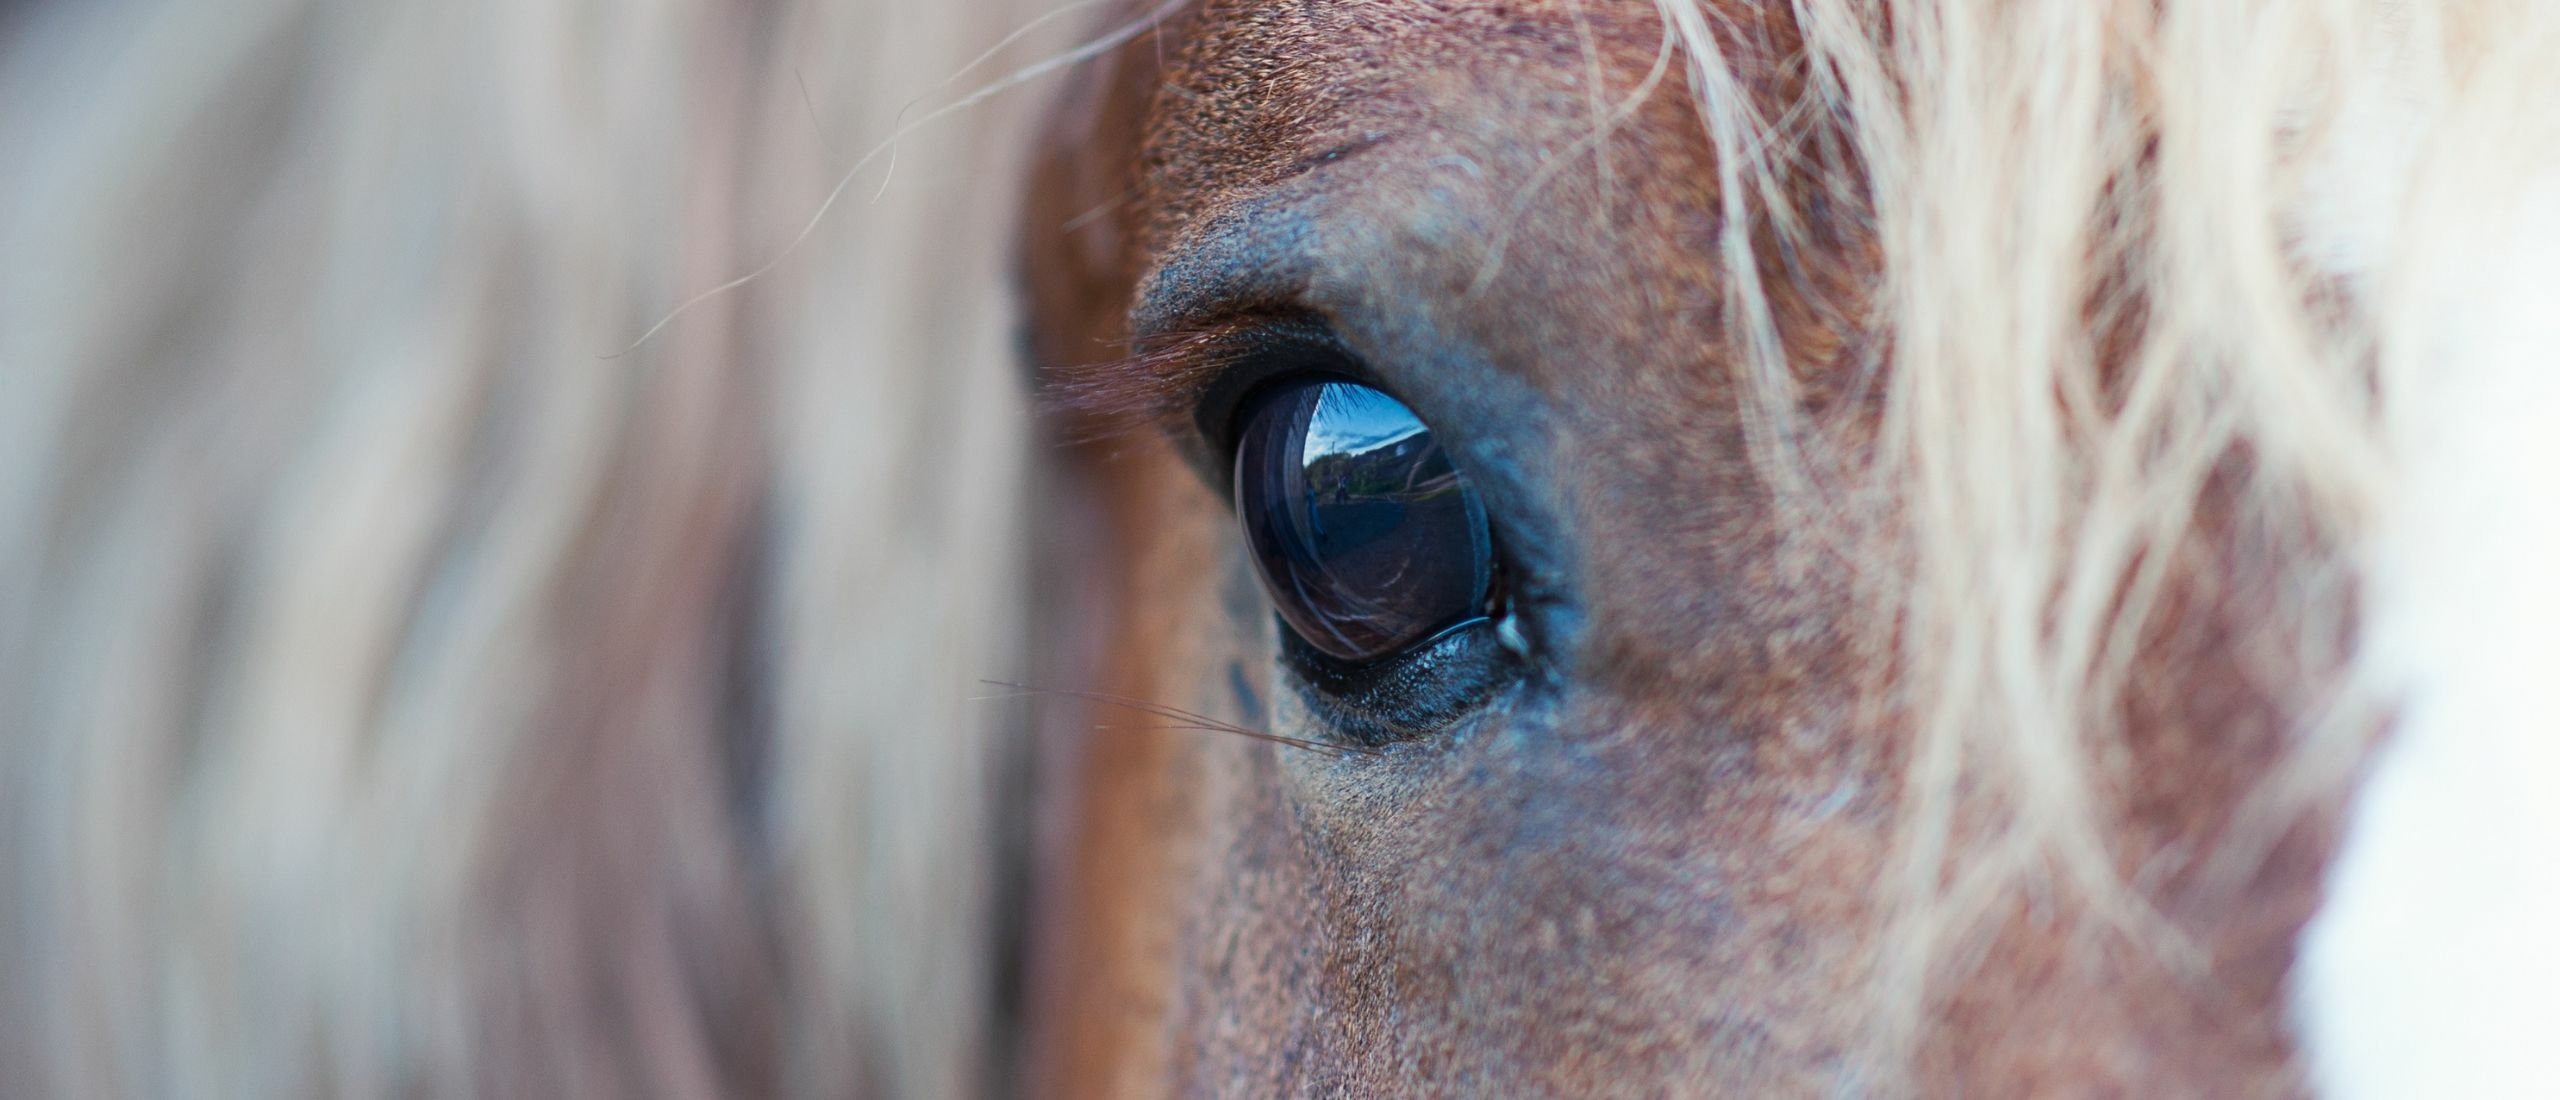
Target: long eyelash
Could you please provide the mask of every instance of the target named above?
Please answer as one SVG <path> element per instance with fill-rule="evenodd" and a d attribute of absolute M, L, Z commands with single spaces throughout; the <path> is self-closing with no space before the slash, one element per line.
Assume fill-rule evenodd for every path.
<path fill-rule="evenodd" d="M 1161 427 L 1177 422 L 1186 412 L 1202 386 L 1247 353 L 1242 337 L 1256 326 L 1241 322 L 1153 335 L 1124 359 L 1058 368 L 1041 392 L 1040 403 L 1079 422 L 1069 433 L 1071 442 L 1086 442 L 1135 429 Z"/>
<path fill-rule="evenodd" d="M 1378 750 L 1363 746 L 1326 743 L 1285 736 L 1234 724 L 1165 704 L 1107 693 L 1072 689 L 1039 688 L 1003 681 L 981 680 L 984 685 L 1009 689 L 1007 694 L 978 697 L 982 700 L 1058 696 L 1121 708 L 1165 720 L 1167 725 L 1126 727 L 1096 726 L 1100 729 L 1135 729 L 1191 731 L 1221 733 L 1338 757 L 1384 755 Z"/>

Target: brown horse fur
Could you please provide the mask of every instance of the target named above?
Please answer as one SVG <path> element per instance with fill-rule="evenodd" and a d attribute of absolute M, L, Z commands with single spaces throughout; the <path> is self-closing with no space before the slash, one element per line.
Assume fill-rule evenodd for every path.
<path fill-rule="evenodd" d="M 1287 5 L 1206 0 L 1082 75 L 1053 120 L 1025 223 L 1035 352 L 1078 439 L 1117 411 L 1131 433 L 1079 448 L 1065 502 L 1108 532 L 1072 552 L 1083 576 L 1106 580 L 1079 681 L 1312 738 L 1326 731 L 1273 658 L 1270 619 L 1215 493 L 1220 456 L 1175 414 L 1214 364 L 1153 350 L 1152 338 L 1277 317 L 1320 318 L 1466 458 L 1498 513 L 1530 532 L 1535 670 L 1464 718 L 1369 761 L 1159 735 L 1093 739 L 1056 805 L 1074 845 L 1050 871 L 1036 1066 L 1069 1094 L 1455 1095 L 2288 1095 L 2303 1089 L 2284 986 L 2336 831 L 2333 780 L 2268 809 L 2309 705 L 2338 682 L 2346 590 L 2319 577 L 2348 528 L 2296 501 L 2289 455 L 2244 433 L 2141 421 L 2144 385 L 2192 383 L 2145 272 L 2171 246 L 2139 199 L 2163 188 L 2139 59 L 2091 99 L 2102 157 L 2069 218 L 2076 282 L 2019 295 L 2063 302 L 2084 334 L 2040 397 L 1913 426 L 1908 370 L 1892 253 L 1910 204 L 1875 189 L 1874 164 L 1913 157 L 1849 91 L 1848 63 L 1908 61 L 1887 16 L 1828 24 L 1820 50 L 1786 5 L 1464 0 Z M 1942 500 L 1903 450 L 2062 412 L 2100 424 L 2037 458 L 2092 470 L 2120 429 L 2187 456 L 2149 468 L 2174 520 L 2039 585 L 2025 604 L 1929 607 Z M 2028 646 L 2065 649 L 2092 593 L 2117 655 L 2073 670 L 2112 681 L 2028 747 L 2066 755 L 2058 771 L 2004 760 L 2004 742 L 1940 737 L 1943 663 L 2003 653 L 1935 650 L 1933 620 L 2027 611 Z M 2045 536 L 2118 521 L 2099 489 Z M 1918 100 L 1930 73 L 1889 70 L 1875 85 Z M 2297 270 L 2296 313 L 2319 310 L 2318 273 Z M 2129 40 L 2109 49 L 2139 55 L 2141 5 L 2118 7 Z M 2069 823 L 2039 828 L 2060 791 Z"/>

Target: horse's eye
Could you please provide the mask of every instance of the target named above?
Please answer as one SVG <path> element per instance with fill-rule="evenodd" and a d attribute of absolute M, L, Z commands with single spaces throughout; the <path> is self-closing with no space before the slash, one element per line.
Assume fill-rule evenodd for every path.
<path fill-rule="evenodd" d="M 1236 451 L 1235 504 L 1252 556 L 1281 616 L 1306 644 L 1336 658 L 1361 663 L 1384 657 L 1484 612 L 1493 575 L 1492 548 L 1484 506 L 1429 430 L 1409 408 L 1377 389 L 1335 378 L 1286 383 L 1247 408 Z"/>

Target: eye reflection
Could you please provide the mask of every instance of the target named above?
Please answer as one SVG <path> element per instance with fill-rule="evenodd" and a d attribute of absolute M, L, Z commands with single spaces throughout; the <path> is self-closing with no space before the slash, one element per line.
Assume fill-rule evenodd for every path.
<path fill-rule="evenodd" d="M 1339 659 L 1367 662 L 1390 654 L 1482 612 L 1493 577 L 1490 537 L 1482 504 L 1419 417 L 1397 400 L 1372 387 L 1339 380 L 1309 380 L 1275 391 L 1250 408 L 1238 444 L 1235 475 L 1237 512 L 1258 570 L 1281 616 L 1306 644 Z"/>

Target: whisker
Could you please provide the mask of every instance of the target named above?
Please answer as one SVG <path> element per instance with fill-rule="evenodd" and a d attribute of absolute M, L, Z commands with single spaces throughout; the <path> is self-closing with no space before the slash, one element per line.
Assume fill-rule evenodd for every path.
<path fill-rule="evenodd" d="M 992 681 L 981 682 L 1019 689 L 1016 697 L 1046 694 L 1065 695 L 1115 705 L 1171 720 L 1201 724 L 1236 732 L 1254 733 L 1259 731 L 1225 722 L 1220 719 L 1149 700 L 1107 693 L 1066 689 L 1040 689 Z"/>
<path fill-rule="evenodd" d="M 1264 732 L 1161 704 L 1103 693 L 1056 690 L 1025 689 L 1024 695 L 1050 694 L 1067 696 L 1119 707 L 1192 727 L 1249 736 L 1265 736 Z"/>
<path fill-rule="evenodd" d="M 1125 709 L 1163 720 L 1169 724 L 1148 726 L 1122 726 L 1096 725 L 1095 729 L 1215 732 L 1339 757 L 1383 755 L 1379 750 L 1364 746 L 1328 743 L 1292 737 L 1234 724 L 1165 704 L 1103 692 L 1074 689 L 1038 688 L 1004 681 L 982 680 L 981 684 L 1010 689 L 1006 694 L 977 697 L 978 701 L 1046 696 L 1060 696 Z"/>
<path fill-rule="evenodd" d="M 1122 731 L 1179 732 L 1187 731 L 1223 733 L 1290 747 L 1340 756 L 1349 755 L 1380 756 L 1376 750 L 1361 747 L 1330 744 L 1248 729 L 1183 723 L 1137 726 L 1098 724 L 1091 728 L 1099 730 Z"/>

